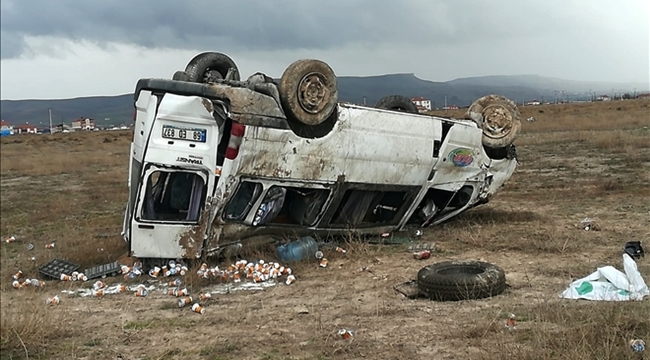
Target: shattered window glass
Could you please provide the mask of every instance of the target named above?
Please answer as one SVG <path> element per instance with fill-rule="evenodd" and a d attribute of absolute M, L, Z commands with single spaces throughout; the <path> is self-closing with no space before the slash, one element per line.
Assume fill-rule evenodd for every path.
<path fill-rule="evenodd" d="M 250 210 L 261 194 L 263 188 L 262 184 L 248 181 L 243 181 L 230 201 L 225 210 L 225 219 L 232 220 L 243 221 L 246 217 Z"/>
<path fill-rule="evenodd" d="M 378 224 L 391 223 L 395 221 L 395 217 L 399 211 L 403 206 L 408 205 L 405 202 L 408 196 L 406 192 L 400 191 L 381 191 L 359 190 L 354 189 L 347 190 L 332 220 L 332 224 L 345 225 L 353 227 L 365 224 Z"/>
<path fill-rule="evenodd" d="M 326 189 L 314 189 L 294 187 L 271 186 L 257 212 L 252 225 L 256 226 L 267 224 L 281 224 L 292 225 L 313 226 L 318 219 L 318 215 L 322 213 L 325 203 L 329 196 L 330 191 Z"/>

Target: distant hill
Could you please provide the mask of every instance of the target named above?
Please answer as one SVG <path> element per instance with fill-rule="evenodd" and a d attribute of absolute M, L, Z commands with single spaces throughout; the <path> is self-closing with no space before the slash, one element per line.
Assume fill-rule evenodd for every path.
<path fill-rule="evenodd" d="M 409 97 L 421 96 L 432 100 L 433 107 L 439 108 L 447 105 L 467 106 L 476 99 L 487 94 L 501 94 L 514 100 L 518 103 L 534 99 L 552 101 L 556 99 L 585 100 L 589 98 L 589 91 L 599 94 L 606 94 L 637 91 L 647 91 L 648 84 L 634 84 L 587 82 L 571 81 L 534 75 L 494 76 L 463 78 L 445 82 L 436 82 L 420 79 L 411 73 L 361 77 L 339 77 L 339 100 L 360 104 L 374 105 L 383 96 L 399 94 Z M 0 104 L 0 117 L 13 125 L 28 122 L 37 126 L 47 127 L 49 123 L 48 107 L 52 109 L 52 123 L 69 123 L 80 116 L 94 118 L 98 126 L 126 124 L 132 122 L 133 110 L 132 94 L 115 96 L 87 97 L 51 100 L 2 100 Z"/>

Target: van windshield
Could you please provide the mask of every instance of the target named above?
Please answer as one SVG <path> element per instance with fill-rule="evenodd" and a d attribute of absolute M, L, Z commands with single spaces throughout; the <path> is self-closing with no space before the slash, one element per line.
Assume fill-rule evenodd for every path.
<path fill-rule="evenodd" d="M 205 184 L 203 178 L 198 174 L 190 172 L 157 170 L 151 173 L 148 177 L 145 185 L 146 189 L 141 214 L 141 220 L 186 221 L 198 221 L 200 212 L 205 198 Z"/>

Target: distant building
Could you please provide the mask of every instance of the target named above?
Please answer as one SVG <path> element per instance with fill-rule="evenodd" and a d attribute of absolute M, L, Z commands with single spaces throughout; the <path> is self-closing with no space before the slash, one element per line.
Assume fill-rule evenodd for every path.
<path fill-rule="evenodd" d="M 37 127 L 26 123 L 27 124 L 22 124 L 15 127 L 15 133 L 18 134 L 36 134 L 37 132 Z"/>
<path fill-rule="evenodd" d="M 449 105 L 442 108 L 444 110 L 458 110 L 459 108 L 458 106 L 454 105 Z"/>
<path fill-rule="evenodd" d="M 525 105 L 541 105 L 541 102 L 535 99 L 532 100 L 527 102 L 526 101 Z"/>
<path fill-rule="evenodd" d="M 596 96 L 596 101 L 610 101 L 611 99 L 611 97 L 607 95 L 601 95 L 597 97 Z"/>
<path fill-rule="evenodd" d="M 419 111 L 429 111 L 432 109 L 431 104 L 431 100 L 421 97 L 415 97 L 410 100 L 415 104 Z"/>
<path fill-rule="evenodd" d="M 0 126 L 1 134 L 0 136 L 6 136 L 13 135 L 15 131 L 14 130 L 14 126 L 10 124 L 4 120 L 0 120 Z"/>
<path fill-rule="evenodd" d="M 642 93 L 644 94 L 640 94 L 635 97 L 638 99 L 649 99 L 650 97 L 650 93 Z"/>
<path fill-rule="evenodd" d="M 95 127 L 95 122 L 93 119 L 80 117 L 79 119 L 73 120 L 71 124 L 71 128 L 75 130 L 93 130 Z"/>

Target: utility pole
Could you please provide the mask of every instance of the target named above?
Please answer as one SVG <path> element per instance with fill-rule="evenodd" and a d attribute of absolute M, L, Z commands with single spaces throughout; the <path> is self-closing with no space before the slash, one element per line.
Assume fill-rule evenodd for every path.
<path fill-rule="evenodd" d="M 444 98 L 444 109 L 447 110 L 447 95 L 445 95 Z"/>
<path fill-rule="evenodd" d="M 49 116 L 50 130 L 50 134 L 52 134 L 52 113 L 51 108 L 48 108 Z"/>

